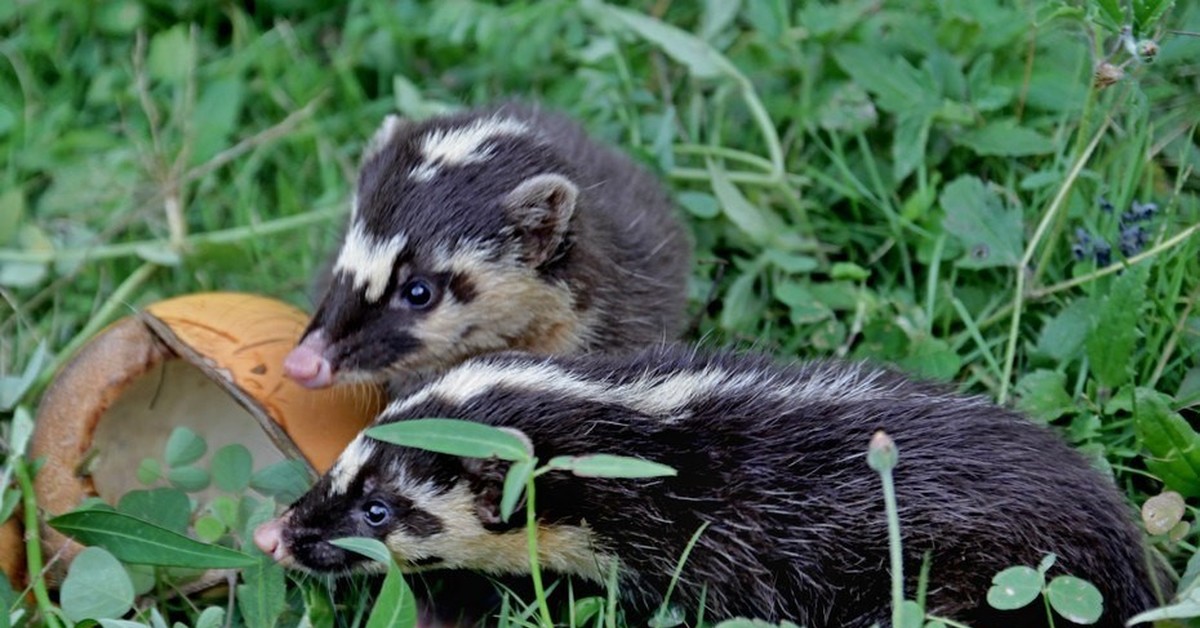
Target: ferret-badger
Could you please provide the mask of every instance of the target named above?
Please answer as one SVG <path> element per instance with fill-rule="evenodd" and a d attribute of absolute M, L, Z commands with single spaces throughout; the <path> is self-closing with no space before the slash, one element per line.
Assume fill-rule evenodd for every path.
<path fill-rule="evenodd" d="M 1097 625 L 1114 627 L 1155 603 L 1142 535 L 1131 521 L 1129 506 L 1112 483 L 1051 432 L 1008 410 L 876 367 L 839 361 L 780 366 L 765 357 L 665 347 L 619 356 L 542 357 L 508 352 L 471 359 L 388 406 L 379 423 L 424 417 L 454 417 L 521 431 L 541 461 L 558 456 L 613 452 L 674 466 L 678 477 L 635 480 L 584 478 L 554 471 L 537 478 L 540 563 L 547 570 L 600 582 L 617 559 L 626 612 L 643 615 L 657 606 L 689 538 L 706 523 L 672 598 L 693 616 L 702 590 L 706 589 L 706 620 L 740 616 L 792 621 L 812 627 L 890 624 L 888 544 L 880 478 L 865 462 L 873 432 L 886 429 L 900 450 L 895 479 L 910 597 L 925 553 L 932 556 L 927 610 L 977 627 L 1046 626 L 1045 610 L 1039 602 L 1023 611 L 995 612 L 984 601 L 993 575 L 1014 564 L 1036 566 L 1047 552 L 1059 556 L 1051 574 L 1068 573 L 1094 582 L 1104 596 L 1104 615 Z M 360 436 L 306 495 L 254 534 L 258 547 L 284 564 L 326 573 L 365 567 L 364 559 L 327 543 L 349 535 L 384 540 L 404 569 L 467 568 L 493 574 L 528 573 L 526 544 L 520 512 L 502 524 L 498 507 L 507 462 L 459 458 L 391 445 Z"/>
<path fill-rule="evenodd" d="M 564 117 L 529 106 L 510 104 L 411 123 L 390 116 L 366 147 L 348 227 L 334 261 L 318 282 L 325 293 L 300 343 L 285 360 L 285 372 L 300 384 L 318 389 L 339 381 L 385 381 L 391 378 L 421 379 L 474 355 L 510 349 L 550 354 L 627 350 L 675 339 L 683 326 L 690 248 L 687 235 L 663 186 L 632 160 L 590 139 L 580 126 Z"/>

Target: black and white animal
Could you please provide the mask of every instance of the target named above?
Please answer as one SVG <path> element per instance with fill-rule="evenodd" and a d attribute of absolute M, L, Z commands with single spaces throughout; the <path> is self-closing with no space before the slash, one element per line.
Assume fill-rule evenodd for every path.
<path fill-rule="evenodd" d="M 415 122 L 389 116 L 366 148 L 348 228 L 327 276 L 317 283 L 328 287 L 299 345 L 285 358 L 285 373 L 304 386 L 318 388 L 340 381 L 358 381 L 429 375 L 477 354 L 512 349 L 548 354 L 625 350 L 676 339 L 683 325 L 691 243 L 665 190 L 652 175 L 621 154 L 590 139 L 580 126 L 564 117 L 528 106 L 507 105 Z"/>
<path fill-rule="evenodd" d="M 747 616 L 817 627 L 889 625 L 889 559 L 881 480 L 865 461 L 872 433 L 885 429 L 900 450 L 895 479 L 910 597 L 926 551 L 932 557 L 927 610 L 977 627 L 1045 626 L 1045 610 L 1039 601 L 1023 613 L 991 610 L 985 600 L 992 576 L 1013 564 L 1036 566 L 1047 552 L 1059 556 L 1051 574 L 1067 573 L 1092 581 L 1105 597 L 1101 626 L 1113 627 L 1156 603 L 1141 532 L 1132 524 L 1130 507 L 1112 483 L 1052 432 L 981 398 L 967 397 L 872 366 L 834 361 L 782 366 L 764 357 L 664 347 L 627 355 L 551 358 L 504 352 L 470 360 L 391 404 L 377 421 L 384 423 L 422 417 L 453 417 L 518 430 L 528 438 L 538 459 L 600 452 L 629 455 L 675 467 L 678 477 L 636 480 L 583 478 L 555 471 L 538 477 L 536 498 L 541 566 L 550 571 L 599 582 L 618 560 L 626 612 L 645 615 L 657 606 L 690 536 L 706 523 L 672 598 L 693 614 L 704 589 L 708 619 Z M 528 573 L 523 513 L 503 524 L 497 514 L 506 462 L 455 457 L 381 443 L 361 435 L 307 494 L 254 535 L 259 548 L 285 564 L 325 573 L 365 568 L 364 559 L 327 543 L 343 536 L 368 536 L 384 541 L 404 569 L 467 568 L 491 574 Z"/>

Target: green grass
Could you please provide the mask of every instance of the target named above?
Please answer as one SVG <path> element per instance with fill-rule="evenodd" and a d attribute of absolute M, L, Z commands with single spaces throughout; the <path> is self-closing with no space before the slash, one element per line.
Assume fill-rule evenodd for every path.
<path fill-rule="evenodd" d="M 1189 498 L 1183 526 L 1154 540 L 1179 571 L 1197 549 L 1195 498 L 1200 496 L 1200 456 L 1181 452 L 1200 440 L 1191 427 L 1199 403 L 1200 261 L 1197 125 L 1200 121 L 1200 5 L 1182 2 L 1156 17 L 1157 2 L 1136 2 L 1136 34 L 1161 46 L 1152 64 L 1135 59 L 1116 43 L 1123 2 L 850 2 L 827 5 L 800 1 L 637 2 L 621 13 L 596 2 L 354 2 L 333 11 L 312 0 L 261 1 L 252 15 L 236 4 L 123 0 L 101 3 L 42 0 L 0 5 L 0 387 L 0 441 L 13 443 L 12 416 L 34 408 L 55 367 L 106 323 L 158 298 L 204 290 L 245 290 L 308 306 L 308 281 L 335 239 L 363 144 L 387 111 L 420 116 L 455 107 L 510 98 L 541 100 L 567 112 L 660 172 L 684 207 L 697 247 L 691 304 L 701 319 L 693 337 L 712 345 L 743 344 L 789 357 L 838 356 L 878 359 L 1015 405 L 1054 427 L 1114 476 L 1134 506 L 1167 488 Z M 321 581 L 290 582 L 258 619 L 330 625 L 333 605 L 364 622 L 367 596 L 353 586 L 330 594 Z M 1136 203 L 1157 203 L 1138 250 L 1122 253 L 1120 215 Z M 201 610 L 225 599 L 161 597 L 157 611 L 193 625 Z M 1106 59 L 1125 76 L 1104 89 L 1092 86 L 1093 66 Z M 1076 260 L 1077 228 L 1094 239 Z M 1110 245 L 1109 260 L 1096 261 L 1098 238 Z M 5 484 L 17 465 L 6 452 Z"/>

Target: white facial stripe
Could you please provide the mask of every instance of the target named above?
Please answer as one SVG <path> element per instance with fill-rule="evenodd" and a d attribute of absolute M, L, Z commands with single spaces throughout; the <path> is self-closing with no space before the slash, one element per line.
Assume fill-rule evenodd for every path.
<path fill-rule="evenodd" d="M 331 497 L 346 493 L 355 477 L 359 474 L 363 466 L 370 458 L 374 451 L 375 444 L 364 435 L 360 433 L 346 448 L 338 458 L 330 472 L 331 483 L 330 488 Z"/>
<path fill-rule="evenodd" d="M 486 152 L 480 152 L 480 146 L 493 137 L 503 135 L 521 135 L 527 133 L 529 129 L 526 124 L 514 119 L 496 116 L 479 119 L 467 126 L 449 129 L 435 129 L 423 138 L 422 153 L 429 164 L 456 165 L 487 160 L 490 155 Z"/>
<path fill-rule="evenodd" d="M 395 261 L 406 245 L 407 241 L 405 234 L 397 234 L 386 240 L 379 239 L 365 231 L 361 224 L 356 222 L 349 231 L 334 267 L 334 273 L 345 272 L 352 276 L 356 290 L 365 288 L 365 297 L 369 303 L 378 301 L 388 285 Z"/>

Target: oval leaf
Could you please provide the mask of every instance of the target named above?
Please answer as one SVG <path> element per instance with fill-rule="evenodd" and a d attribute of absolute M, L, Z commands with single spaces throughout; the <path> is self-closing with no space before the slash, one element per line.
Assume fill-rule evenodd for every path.
<path fill-rule="evenodd" d="M 1066 619 L 1078 624 L 1092 624 L 1098 621 L 1103 611 L 1103 604 L 1102 595 L 1097 588 L 1087 581 L 1071 576 L 1064 575 L 1053 578 L 1047 587 L 1046 594 L 1052 608 Z"/>
<path fill-rule="evenodd" d="M 253 461 L 250 451 L 243 445 L 235 443 L 221 448 L 214 453 L 210 465 L 214 482 L 219 489 L 230 492 L 238 492 L 243 490 L 248 486 L 252 472 Z"/>
<path fill-rule="evenodd" d="M 61 588 L 60 602 L 65 615 L 74 622 L 90 619 L 120 618 L 132 607 L 134 599 L 133 585 L 123 566 L 112 554 L 99 547 L 90 547 L 83 550 L 72 562 Z"/>
<path fill-rule="evenodd" d="M 513 463 L 506 474 L 500 507 L 501 520 L 507 522 L 514 511 L 528 480 L 534 470 L 535 460 Z"/>
<path fill-rule="evenodd" d="M 189 428 L 181 426 L 174 429 L 168 439 L 165 449 L 165 459 L 168 465 L 173 468 L 192 464 L 201 458 L 207 450 L 207 445 L 203 438 Z"/>
<path fill-rule="evenodd" d="M 370 428 L 366 432 L 367 436 L 389 443 L 458 456 L 482 458 L 496 457 L 514 462 L 530 460 L 532 455 L 524 441 L 509 431 L 483 424 L 455 419 L 430 418 L 395 422 Z"/>
<path fill-rule="evenodd" d="M 577 476 L 586 477 L 636 478 L 677 476 L 676 470 L 666 465 L 636 458 L 605 454 L 576 456 L 561 456 L 551 459 L 546 466 L 550 468 L 569 471 Z"/>
<path fill-rule="evenodd" d="M 989 605 L 999 610 L 1013 610 L 1025 607 L 1039 596 L 1043 581 L 1043 576 L 1032 568 L 1025 566 L 1015 566 L 1001 571 L 992 578 L 993 585 L 987 593 L 987 600 Z"/>
<path fill-rule="evenodd" d="M 335 546 L 359 554 L 379 563 L 387 564 L 392 561 L 391 554 L 386 545 L 379 540 L 366 537 L 344 537 L 329 542 Z"/>
<path fill-rule="evenodd" d="M 1148 499 L 1142 507 L 1142 516 L 1147 532 L 1154 535 L 1164 534 L 1180 523 L 1185 511 L 1185 504 L 1181 495 L 1174 491 L 1166 491 Z"/>
<path fill-rule="evenodd" d="M 1147 468 L 1164 482 L 1169 488 L 1189 497 L 1200 496 L 1200 436 L 1180 414 L 1172 410 L 1165 396 L 1151 389 L 1137 388 L 1135 394 L 1134 426 L 1138 436 L 1150 454 L 1144 458 Z"/>
<path fill-rule="evenodd" d="M 405 579 L 394 561 L 389 561 L 388 571 L 367 622 L 367 628 L 411 628 L 417 625 L 417 614 L 415 598 Z"/>
<path fill-rule="evenodd" d="M 252 566 L 257 562 L 254 558 L 230 548 L 205 544 L 160 526 L 123 513 L 104 510 L 85 510 L 68 513 L 52 518 L 48 522 L 51 527 L 84 544 L 102 547 L 125 563 L 194 568 L 236 568 Z"/>

